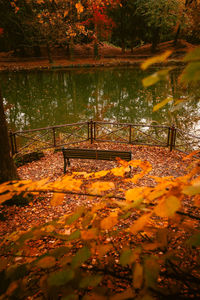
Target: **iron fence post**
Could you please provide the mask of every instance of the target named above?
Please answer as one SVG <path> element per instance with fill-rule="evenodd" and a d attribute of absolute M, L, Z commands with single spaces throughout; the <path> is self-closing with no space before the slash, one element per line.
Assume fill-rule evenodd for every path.
<path fill-rule="evenodd" d="M 88 130 L 88 140 L 90 140 L 90 122 L 88 120 L 87 124 Z"/>
<path fill-rule="evenodd" d="M 55 148 L 56 146 L 56 139 L 55 132 L 55 128 L 54 127 L 52 128 L 53 134 L 53 144 Z"/>
<path fill-rule="evenodd" d="M 94 138 L 95 141 L 96 139 L 96 122 L 94 120 L 93 124 Z"/>
<path fill-rule="evenodd" d="M 132 127 L 133 126 L 129 125 L 129 141 L 130 145 L 132 142 L 132 135 L 131 137 L 132 133 Z"/>
<path fill-rule="evenodd" d="M 171 130 L 170 145 L 170 151 L 172 151 L 175 146 L 176 131 L 175 127 L 176 126 L 172 125 Z"/>
<path fill-rule="evenodd" d="M 14 140 L 14 154 L 16 154 L 18 152 L 16 139 L 16 135 L 14 132 L 13 136 Z"/>
<path fill-rule="evenodd" d="M 93 144 L 93 122 L 91 119 L 90 124 L 90 136 L 91 144 Z"/>
<path fill-rule="evenodd" d="M 168 127 L 168 134 L 167 139 L 167 143 L 166 147 L 169 147 L 170 139 L 170 137 L 171 127 Z"/>
<path fill-rule="evenodd" d="M 174 127 L 174 134 L 173 147 L 175 150 L 176 139 L 176 135 L 177 131 L 175 125 Z"/>

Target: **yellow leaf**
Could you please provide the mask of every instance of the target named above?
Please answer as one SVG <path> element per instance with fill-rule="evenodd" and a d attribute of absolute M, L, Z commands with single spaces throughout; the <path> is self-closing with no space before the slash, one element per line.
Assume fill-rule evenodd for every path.
<path fill-rule="evenodd" d="M 111 171 L 111 173 L 115 176 L 125 177 L 124 176 L 124 174 L 129 171 L 129 167 L 121 167 L 117 168 L 113 168 Z"/>
<path fill-rule="evenodd" d="M 146 77 L 142 80 L 143 86 L 146 87 L 150 86 L 156 83 L 161 80 L 165 80 L 167 77 L 169 73 L 173 68 L 172 67 L 162 70 L 156 72 Z"/>
<path fill-rule="evenodd" d="M 151 201 L 161 197 L 162 196 L 166 193 L 165 186 L 164 187 L 160 186 L 159 185 L 157 190 L 155 187 L 155 191 L 154 189 L 150 194 L 149 192 L 148 199 L 150 201 Z"/>
<path fill-rule="evenodd" d="M 12 198 L 14 194 L 10 192 L 7 193 L 2 195 L 0 195 L 0 204 Z"/>
<path fill-rule="evenodd" d="M 160 109 L 160 108 L 164 106 L 168 103 L 174 100 L 173 99 L 172 97 L 167 97 L 166 99 L 157 104 L 153 107 L 153 111 L 156 111 Z"/>
<path fill-rule="evenodd" d="M 155 207 L 154 211 L 158 216 L 163 217 L 168 217 L 173 216 L 176 211 L 177 211 L 180 206 L 180 199 L 174 196 L 170 196 L 170 197 L 162 199 L 159 204 Z"/>
<path fill-rule="evenodd" d="M 183 60 L 184 61 L 188 62 L 200 60 L 200 47 L 195 47 L 195 48 L 188 52 L 185 56 Z"/>
<path fill-rule="evenodd" d="M 143 267 L 140 263 L 136 263 L 134 268 L 133 275 L 133 284 L 134 288 L 139 289 L 142 287 L 143 281 Z"/>
<path fill-rule="evenodd" d="M 136 221 L 129 229 L 129 231 L 133 234 L 135 234 L 142 230 L 145 226 L 149 220 L 152 214 L 153 213 L 149 213 L 144 215 L 143 216 L 136 220 Z"/>
<path fill-rule="evenodd" d="M 44 269 L 53 267 L 54 265 L 55 267 L 56 262 L 55 258 L 51 256 L 47 256 L 41 259 L 37 262 L 37 266 L 38 266 Z"/>
<path fill-rule="evenodd" d="M 158 72 L 156 72 L 148 76 L 143 79 L 142 78 L 142 83 L 144 87 L 148 87 L 155 84 L 156 83 L 160 80 Z"/>
<path fill-rule="evenodd" d="M 133 167 L 134 168 L 140 167 L 142 169 L 142 173 L 141 171 L 140 173 L 135 175 L 131 178 L 130 179 L 126 179 L 125 181 L 134 183 L 138 183 L 136 182 L 147 174 L 152 170 L 152 165 L 147 161 L 133 160 L 129 162 L 129 165 Z"/>
<path fill-rule="evenodd" d="M 62 205 L 62 204 L 64 200 L 65 194 L 61 193 L 54 193 L 54 194 L 51 200 L 51 206 L 57 206 Z"/>
<path fill-rule="evenodd" d="M 169 50 L 160 55 L 150 58 L 146 60 L 144 60 L 146 61 L 142 63 L 141 67 L 144 71 L 146 69 L 151 65 L 156 63 L 160 63 L 165 61 L 172 53 L 172 52 L 173 51 Z"/>
<path fill-rule="evenodd" d="M 60 181 L 56 181 L 56 182 L 49 185 L 49 187 L 61 190 L 77 191 L 77 192 L 80 191 L 80 187 L 82 184 L 82 180 L 80 179 L 74 179 L 70 176 L 65 175 Z"/>
<path fill-rule="evenodd" d="M 200 183 L 196 183 L 198 184 L 192 184 L 194 185 L 184 187 L 182 192 L 187 195 L 192 196 L 200 193 Z"/>
<path fill-rule="evenodd" d="M 47 183 L 49 180 L 49 178 L 44 178 L 44 179 L 37 181 L 33 182 L 32 180 L 32 182 L 27 184 L 27 190 L 43 189 L 47 189 L 47 185 L 48 187 Z M 23 184 L 23 181 L 21 181 L 21 184 Z M 19 182 L 20 184 L 20 181 Z"/>
<path fill-rule="evenodd" d="M 98 181 L 93 183 L 89 185 L 88 186 L 88 191 L 93 194 L 97 194 L 108 190 L 116 188 L 115 187 L 115 186 L 113 182 L 109 182 L 103 181 L 102 182 Z"/>
<path fill-rule="evenodd" d="M 100 224 L 101 228 L 105 230 L 109 230 L 110 229 L 118 223 L 118 216 L 117 218 L 116 213 L 113 214 L 112 212 L 110 215 L 102 220 Z"/>
<path fill-rule="evenodd" d="M 175 105 L 181 104 L 182 103 L 186 101 L 185 99 L 177 99 L 174 104 Z"/>
<path fill-rule="evenodd" d="M 93 175 L 94 175 L 95 178 L 98 178 L 106 176 L 110 171 L 111 170 L 102 170 L 104 171 L 100 171 L 95 173 L 90 173 Z"/>
<path fill-rule="evenodd" d="M 152 178 L 158 183 L 165 183 L 168 182 L 166 181 L 171 182 L 174 177 L 172 176 L 161 177 L 153 176 L 149 176 Z"/>
<path fill-rule="evenodd" d="M 126 201 L 130 202 L 135 201 L 139 199 L 143 198 L 143 193 L 145 189 L 145 187 L 137 187 L 133 189 L 129 189 L 129 190 L 125 192 Z"/>

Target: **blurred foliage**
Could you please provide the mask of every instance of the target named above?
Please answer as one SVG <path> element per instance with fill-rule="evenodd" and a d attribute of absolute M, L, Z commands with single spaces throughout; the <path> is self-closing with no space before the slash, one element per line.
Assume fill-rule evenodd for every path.
<path fill-rule="evenodd" d="M 176 294 L 184 298 L 190 295 L 198 297 L 199 267 L 199 256 L 195 254 L 200 245 L 200 233 L 189 213 L 184 218 L 179 214 L 184 206 L 184 200 L 191 201 L 193 208 L 199 208 L 200 184 L 199 172 L 200 168 L 198 163 L 187 175 L 178 178 L 170 177 L 161 178 L 153 177 L 156 183 L 154 187 L 135 187 L 123 191 L 123 196 L 119 196 L 118 186 L 113 179 L 105 181 L 109 176 L 120 177 L 122 181 L 137 184 L 138 180 L 148 175 L 152 168 L 150 163 L 134 160 L 129 162 L 119 161 L 121 166 L 110 170 L 90 173 L 78 172 L 63 176 L 54 182 L 50 182 L 46 179 L 34 182 L 30 180 L 7 182 L 0 186 L 0 200 L 1 204 L 16 195 L 24 198 L 28 192 L 39 196 L 41 192 L 54 192 L 51 202 L 52 206 L 62 205 L 68 193 L 80 195 L 86 192 L 87 196 L 101 199 L 89 207 L 80 207 L 76 211 L 44 224 L 36 226 L 25 232 L 13 232 L 1 238 L 0 243 L 1 255 L 0 274 L 1 280 L 0 299 L 21 299 L 38 296 L 43 298 L 60 299 L 153 299 L 157 295 L 160 299 L 171 296 L 177 283 L 181 285 L 192 283 L 188 292 L 176 289 Z M 55 245 L 51 250 L 46 249 L 42 254 L 33 244 L 44 243 L 45 239 L 54 241 Z M 114 284 L 108 284 L 109 278 L 119 281 L 123 279 L 124 284 L 121 293 L 116 294 Z M 170 242 L 180 238 L 180 231 L 183 235 L 181 246 L 171 247 Z M 132 176 L 127 178 L 126 174 L 128 166 L 132 166 Z M 182 260 L 193 261 L 193 265 L 187 264 L 182 266 Z M 171 282 L 167 283 L 166 278 L 174 278 Z M 176 227 L 180 228 L 176 233 L 172 230 Z M 169 291 L 165 286 L 169 284 Z M 186 160 L 192 158 L 191 154 Z M 178 277 L 180 273 L 184 278 Z M 137 214 L 137 219 L 133 218 Z"/>
<path fill-rule="evenodd" d="M 195 47 L 194 49 L 189 52 L 184 56 L 183 61 L 186 65 L 183 70 L 179 76 L 179 84 L 183 85 L 186 89 L 191 84 L 199 84 L 200 80 L 200 47 Z M 169 68 L 163 69 L 143 79 L 143 85 L 147 87 L 152 85 L 160 81 L 161 80 L 167 80 L 169 76 L 170 71 L 174 69 L 176 67 L 171 67 Z M 166 62 L 165 61 L 171 54 L 173 52 L 167 51 L 166 52 L 162 54 L 149 59 L 142 63 L 141 68 L 145 70 L 146 69 L 153 64 Z M 178 99 L 173 97 L 171 98 L 167 98 L 158 104 L 157 103 L 154 107 L 154 111 L 162 107 L 170 101 L 174 100 L 174 105 L 179 105 L 179 109 L 180 108 L 180 104 L 184 105 L 187 99 Z"/>

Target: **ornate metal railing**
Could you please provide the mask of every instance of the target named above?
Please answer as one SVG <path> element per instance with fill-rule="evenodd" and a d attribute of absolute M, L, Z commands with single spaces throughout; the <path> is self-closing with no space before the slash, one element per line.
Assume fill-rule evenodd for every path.
<path fill-rule="evenodd" d="M 12 155 L 21 152 L 30 152 L 34 150 L 40 150 L 52 148 L 57 148 L 75 143 L 86 141 L 89 139 L 89 132 L 90 122 L 81 122 L 79 123 L 66 124 L 48 127 L 29 130 L 12 132 L 10 130 L 10 140 Z"/>
<path fill-rule="evenodd" d="M 187 153 L 188 153 L 192 151 L 199 150 L 200 148 L 200 136 L 196 136 L 188 133 L 184 131 L 177 128 L 176 128 L 174 141 L 175 145 L 175 149 L 176 149 L 182 152 Z"/>
<path fill-rule="evenodd" d="M 93 140 L 100 142 L 104 142 L 125 143 L 139 145 L 147 145 L 156 146 L 169 147 L 170 143 L 171 128 L 167 126 L 157 125 L 136 124 L 126 123 L 122 123 L 104 122 L 94 121 L 93 124 Z"/>
<path fill-rule="evenodd" d="M 52 148 L 60 148 L 63 146 L 70 145 L 86 141 L 95 142 L 103 142 L 122 143 L 136 145 L 146 145 L 164 147 L 168 147 L 171 151 L 174 149 L 187 153 L 193 150 L 198 150 L 200 146 L 200 137 L 189 134 L 179 129 L 174 126 L 154 125 L 124 123 L 97 121 L 91 121 L 60 125 L 23 131 L 10 132 L 10 140 L 12 155 L 22 152 L 31 152 L 37 150 Z"/>

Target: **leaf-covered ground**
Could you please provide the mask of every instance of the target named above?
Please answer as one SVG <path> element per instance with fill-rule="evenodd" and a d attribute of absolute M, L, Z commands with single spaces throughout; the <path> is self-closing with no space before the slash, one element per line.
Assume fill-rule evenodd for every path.
<path fill-rule="evenodd" d="M 132 275 L 131 270 L 126 264 L 126 253 L 125 244 L 130 245 L 137 253 L 138 245 L 142 245 L 146 255 L 155 255 L 160 263 L 165 255 L 167 242 L 167 254 L 175 253 L 179 258 L 178 262 L 172 258 L 169 265 L 161 268 L 157 281 L 162 293 L 159 296 L 159 290 L 155 291 L 157 295 L 156 299 L 169 299 L 163 297 L 163 289 L 168 296 L 173 295 L 171 299 L 191 299 L 195 296 L 200 296 L 197 288 L 200 281 L 200 275 L 198 271 L 199 257 L 197 249 L 186 249 L 184 243 L 189 237 L 190 228 L 196 229 L 200 225 L 198 208 L 194 208 L 193 203 L 186 197 L 179 212 L 187 215 L 181 228 L 177 225 L 185 215 L 177 214 L 171 223 L 167 218 L 153 216 L 148 224 L 148 230 L 137 233 L 133 238 L 126 234 L 126 230 L 118 232 L 117 227 L 124 228 L 130 227 L 133 222 L 138 219 L 142 212 L 134 210 L 128 218 L 122 218 L 116 226 L 116 233 L 111 236 L 107 233 L 101 236 L 100 245 L 111 247 L 108 255 L 104 255 L 100 260 L 102 265 L 99 265 L 99 259 L 94 257 L 86 263 L 82 264 L 81 268 L 88 276 L 96 274 L 104 274 L 104 278 L 99 286 L 102 291 L 105 285 L 110 291 L 110 295 L 117 294 L 108 298 L 87 298 L 91 299 L 134 299 L 137 295 L 137 286 L 141 288 L 139 280 L 135 279 L 136 293 L 132 289 Z M 75 210 L 79 206 L 91 208 L 92 204 L 99 202 L 101 198 L 93 196 L 74 195 L 68 194 L 61 205 L 53 206 L 51 202 L 52 194 L 45 193 L 31 199 L 30 204 L 25 206 L 11 205 L 0 206 L 3 220 L 0 221 L 0 239 L 10 233 L 23 231 L 60 217 Z M 132 151 L 134 160 L 149 161 L 153 168 L 150 173 L 139 180 L 136 184 L 122 180 L 120 176 L 107 175 L 100 180 L 110 181 L 114 183 L 116 188 L 115 196 L 123 197 L 125 190 L 138 186 L 145 186 L 154 187 L 156 183 L 151 176 L 164 177 L 168 176 L 179 177 L 189 172 L 194 164 L 193 160 L 183 160 L 183 154 L 175 151 L 171 152 L 165 148 L 106 143 L 90 144 L 86 142 L 79 147 L 98 149 L 111 149 Z M 38 180 L 48 177 L 50 181 L 54 181 L 63 175 L 63 157 L 61 152 L 48 151 L 41 160 L 33 162 L 18 168 L 18 173 L 22 179 Z M 50 236 L 26 241 L 26 257 L 21 253 L 16 254 L 15 263 L 20 264 L 26 261 L 32 262 L 34 258 L 60 246 L 65 246 L 65 242 Z M 68 175 L 74 172 L 95 172 L 116 167 L 119 163 L 102 161 L 71 159 L 71 165 L 67 171 Z M 45 264 L 50 268 L 50 260 L 42 260 L 39 265 L 42 269 L 40 273 L 32 274 L 29 287 L 33 292 L 34 296 L 29 299 L 45 299 L 38 285 L 32 286 L 31 280 L 36 280 L 41 288 L 43 280 L 46 280 L 46 270 L 43 271 Z M 106 218 L 109 214 L 113 204 L 108 202 L 108 207 L 98 211 L 105 220 L 101 222 L 101 226 L 107 228 Z M 80 241 L 75 241 L 72 248 L 71 257 L 79 249 L 84 249 Z M 161 247 L 152 242 L 152 236 L 156 228 L 158 239 L 162 243 Z M 90 288 L 80 290 L 79 299 L 83 297 L 85 292 L 90 292 Z M 72 228 L 65 226 L 65 231 L 60 233 L 70 235 Z M 138 270 L 136 269 L 135 274 L 139 274 L 141 265 L 137 262 Z M 132 176 L 142 170 L 132 169 Z M 166 228 L 168 232 L 168 242 L 165 239 Z M 3 263 L 7 259 L 4 252 Z M 122 248 L 125 249 L 123 255 L 121 254 Z M 125 178 L 129 178 L 128 172 Z M 58 263 L 66 263 L 65 260 Z M 59 299 L 55 295 L 53 299 Z M 48 230 L 52 229 L 50 224 Z M 98 277 L 88 277 L 93 279 Z"/>
<path fill-rule="evenodd" d="M 63 205 L 52 208 L 50 204 L 51 195 L 46 194 L 43 198 L 34 199 L 29 206 L 21 207 L 16 205 L 12 206 L 6 206 L 0 207 L 5 216 L 6 221 L 0 221 L 0 235 L 17 230 L 25 230 L 31 227 L 48 221 L 54 218 L 58 217 L 67 212 L 73 211 L 78 205 L 90 205 L 87 197 L 76 195 L 78 196 L 66 195 L 66 201 Z M 153 168 L 150 175 L 163 177 L 168 176 L 178 177 L 184 174 L 188 171 L 188 162 L 184 162 L 182 159 L 183 155 L 181 153 L 173 151 L 171 153 L 168 149 L 156 147 L 120 145 L 107 143 L 91 144 L 87 143 L 81 145 L 81 147 L 88 148 L 125 150 L 126 151 L 132 151 L 133 159 L 147 161 L 151 163 Z M 41 160 L 29 163 L 17 169 L 21 179 L 26 179 L 39 180 L 47 177 L 52 181 L 63 175 L 63 156 L 61 152 L 54 153 L 53 151 L 49 151 Z M 71 159 L 71 165 L 67 171 L 69 175 L 72 172 L 95 172 L 106 169 L 110 169 L 117 166 L 117 162 L 113 162 L 89 160 Z M 123 190 L 133 187 L 131 183 L 128 183 L 129 186 L 125 186 L 124 182 L 122 183 L 120 179 L 109 177 L 104 180 L 115 180 L 121 190 L 121 195 L 123 195 Z M 137 185 L 140 186 L 154 186 L 154 180 L 147 176 L 139 181 Z M 91 201 L 98 201 L 98 197 L 97 199 L 92 198 Z M 137 170 L 133 170 L 132 173 L 137 172 Z"/>

